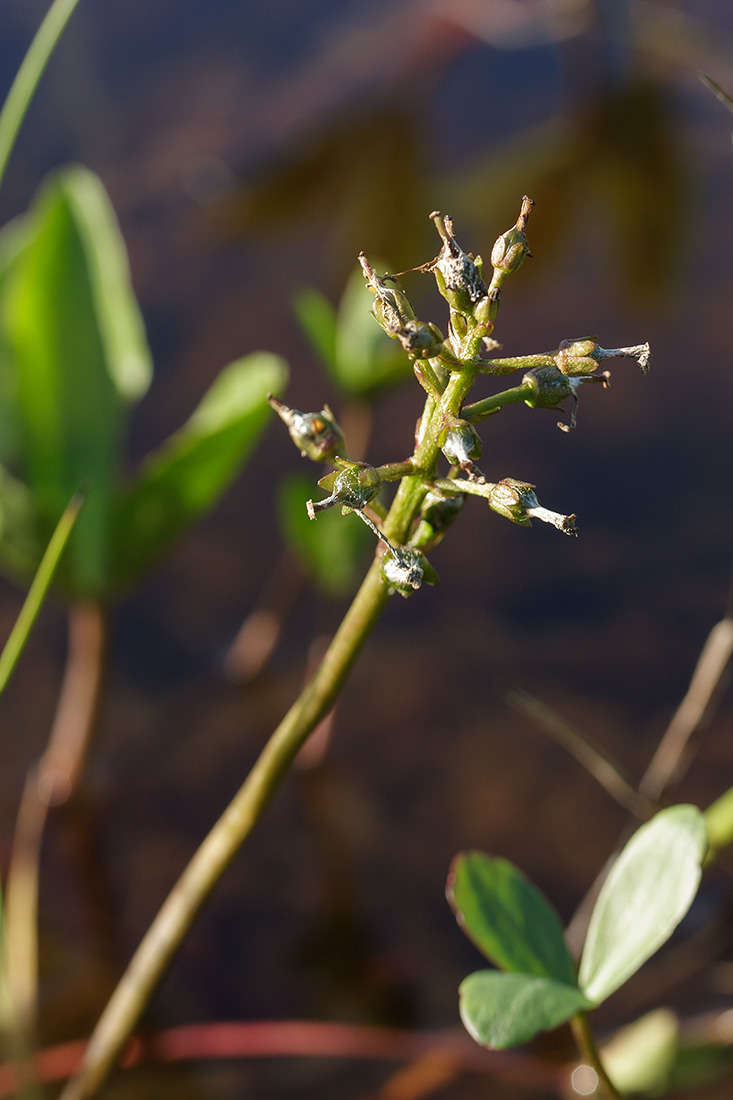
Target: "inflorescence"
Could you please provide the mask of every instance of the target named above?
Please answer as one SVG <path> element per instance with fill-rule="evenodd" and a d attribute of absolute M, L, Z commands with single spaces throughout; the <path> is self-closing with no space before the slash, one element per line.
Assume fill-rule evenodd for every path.
<path fill-rule="evenodd" d="M 388 336 L 398 341 L 411 361 L 416 377 L 426 394 L 425 407 L 417 428 L 414 453 L 409 459 L 377 467 L 348 459 L 345 437 L 327 404 L 319 412 L 301 413 L 270 396 L 270 403 L 284 422 L 301 454 L 317 462 L 328 462 L 335 468 L 318 482 L 329 495 L 306 505 L 311 520 L 324 510 L 340 504 L 343 513 L 355 512 L 376 534 L 382 556 L 382 576 L 391 589 L 407 596 L 424 582 L 437 583 L 437 578 L 424 553 L 438 543 L 469 495 L 484 497 L 494 511 L 520 525 L 530 527 L 532 518 L 547 522 L 566 534 L 577 535 L 575 516 L 549 511 L 539 503 L 532 484 L 512 478 L 489 482 L 477 464 L 481 456 L 481 439 L 475 426 L 510 403 L 521 401 L 529 407 L 557 409 L 569 398 L 573 401 L 569 422 L 557 422 L 562 431 L 571 432 L 576 426 L 579 388 L 591 382 L 608 386 L 610 371 L 597 369 L 611 358 L 634 357 L 646 374 L 650 353 L 648 344 L 604 350 L 594 338 L 565 339 L 554 352 L 509 358 L 490 356 L 501 347 L 492 337 L 504 281 L 531 255 L 525 233 L 533 202 L 525 195 L 516 224 L 496 240 L 491 253 L 492 277 L 486 284 L 482 259 L 464 251 L 455 238 L 452 218 L 435 211 L 430 215 L 443 242 L 436 258 L 412 270 L 432 274 L 450 310 L 446 337 L 434 323 L 419 321 L 399 281 L 403 275 L 378 274 L 363 253 L 358 256 L 368 288 L 373 296 L 372 315 Z M 467 405 L 466 397 L 479 374 L 502 376 L 523 371 L 520 385 Z M 384 481 L 410 482 L 406 492 L 397 496 L 390 514 L 378 500 Z M 399 537 L 385 529 L 395 508 L 409 513 Z M 437 466 L 442 454 L 449 467 L 442 475 Z"/>

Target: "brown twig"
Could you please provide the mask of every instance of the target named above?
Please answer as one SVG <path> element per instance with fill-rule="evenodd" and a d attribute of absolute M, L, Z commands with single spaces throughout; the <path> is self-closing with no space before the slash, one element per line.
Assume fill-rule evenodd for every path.
<path fill-rule="evenodd" d="M 684 767 L 691 757 L 691 738 L 710 721 L 724 687 L 733 652 L 733 618 L 727 616 L 713 627 L 703 647 L 686 693 L 659 744 L 639 784 L 639 792 L 656 802 L 672 781 L 680 778 Z"/>
<path fill-rule="evenodd" d="M 613 799 L 637 818 L 647 819 L 658 807 L 650 798 L 637 791 L 623 773 L 621 768 L 596 746 L 588 736 L 580 731 L 554 710 L 528 693 L 512 685 L 499 684 L 497 689 L 506 702 L 519 713 L 529 718 L 540 728 L 547 733 L 583 766 Z"/>

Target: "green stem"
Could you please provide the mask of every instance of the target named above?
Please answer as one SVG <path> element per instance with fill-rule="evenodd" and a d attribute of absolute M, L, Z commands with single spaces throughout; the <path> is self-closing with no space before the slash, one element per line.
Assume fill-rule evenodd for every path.
<path fill-rule="evenodd" d="M 531 384 L 522 384 L 486 398 L 465 407 L 462 412 L 463 418 L 472 423 L 477 423 L 495 413 L 508 404 L 525 400 L 532 395 L 535 391 Z"/>
<path fill-rule="evenodd" d="M 382 481 L 394 481 L 399 480 L 416 472 L 412 459 L 401 462 L 387 463 L 376 468 Z"/>
<path fill-rule="evenodd" d="M 48 745 L 39 763 L 28 772 L 18 812 L 6 881 L 4 963 L 14 1027 L 21 1048 L 29 1049 L 36 1024 L 38 992 L 38 914 L 39 874 L 43 836 L 50 807 L 68 800 L 76 791 L 92 739 L 103 674 L 105 639 L 105 620 L 103 611 L 97 604 L 73 604 L 69 612 L 69 647 L 62 688 Z"/>
<path fill-rule="evenodd" d="M 22 653 L 31 631 L 40 611 L 62 553 L 65 547 L 84 499 L 84 494 L 80 492 L 74 496 L 61 517 L 45 551 L 32 583 L 12 631 L 0 655 L 0 695 L 3 692 Z"/>
<path fill-rule="evenodd" d="M 358 654 L 385 605 L 390 590 L 381 575 L 381 558 L 378 554 L 314 676 L 270 738 L 240 790 L 200 846 L 147 931 L 93 1032 L 80 1072 L 65 1088 L 59 1100 L 88 1100 L 106 1079 L 201 907 L 262 814 L 308 736 L 331 709 Z M 434 477 L 440 449 L 436 441 L 446 417 L 457 416 L 477 373 L 474 364 L 467 364 L 463 370 L 453 373 L 439 402 L 432 395 L 427 398 L 423 412 L 424 432 L 408 468 L 416 472 L 402 478 L 384 525 L 384 533 L 393 543 L 404 545 L 430 479 Z"/>
<path fill-rule="evenodd" d="M 597 1075 L 599 1083 L 609 1100 L 622 1100 L 620 1095 L 607 1074 L 601 1061 L 595 1038 L 591 1030 L 586 1013 L 581 1012 L 571 1018 L 570 1022 L 573 1035 L 581 1057 L 590 1065 Z"/>
<path fill-rule="evenodd" d="M 521 369 L 526 370 L 555 364 L 555 355 L 551 353 L 538 353 L 530 355 L 478 361 L 478 366 L 481 373 L 490 374 L 503 374 L 512 373 Z"/>
<path fill-rule="evenodd" d="M 79 0 L 54 0 L 37 32 L 14 80 L 0 113 L 0 185 L 20 127 L 51 55 L 63 31 Z"/>
<path fill-rule="evenodd" d="M 94 1094 L 108 1074 L 201 907 L 266 808 L 306 738 L 330 710 L 358 654 L 387 601 L 388 589 L 381 576 L 381 558 L 377 556 L 315 675 L 270 738 L 240 790 L 200 846 L 147 931 L 93 1033 L 79 1075 L 62 1091 L 63 1100 L 82 1100 Z"/>
<path fill-rule="evenodd" d="M 467 478 L 436 478 L 433 483 L 434 488 L 449 493 L 466 493 L 487 499 L 491 498 L 492 492 L 496 487 L 496 483 L 473 481 Z"/>

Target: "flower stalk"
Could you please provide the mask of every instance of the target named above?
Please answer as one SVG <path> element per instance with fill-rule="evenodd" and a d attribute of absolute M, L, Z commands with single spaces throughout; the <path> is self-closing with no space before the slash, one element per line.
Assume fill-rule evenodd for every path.
<path fill-rule="evenodd" d="M 79 1074 L 64 1090 L 60 1100 L 88 1100 L 104 1082 L 202 905 L 264 812 L 308 736 L 331 709 L 352 666 L 392 592 L 405 596 L 438 579 L 424 552 L 437 544 L 460 510 L 466 495 L 483 496 L 495 511 L 526 527 L 534 517 L 575 535 L 575 517 L 549 511 L 539 504 L 532 485 L 509 478 L 490 483 L 475 465 L 481 442 L 473 426 L 512 402 L 551 407 L 576 392 L 557 360 L 559 352 L 514 360 L 481 360 L 481 351 L 497 347 L 490 337 L 498 312 L 500 287 L 530 254 L 525 231 L 533 201 L 525 196 L 516 225 L 496 241 L 491 256 L 493 274 L 489 287 L 484 279 L 482 258 L 466 253 L 456 241 L 452 219 L 436 211 L 431 215 L 443 243 L 437 258 L 413 270 L 432 273 L 450 310 L 446 339 L 436 325 L 418 319 L 396 275 L 379 275 L 362 253 L 359 258 L 373 301 L 373 317 L 390 337 L 399 341 L 412 362 L 426 397 L 411 458 L 376 467 L 346 459 L 345 441 L 327 404 L 316 413 L 302 413 L 272 400 L 300 451 L 313 461 L 329 461 L 335 468 L 318 483 L 328 496 L 306 505 L 313 522 L 324 509 L 339 505 L 344 513 L 356 512 L 378 537 L 374 559 L 365 579 L 316 672 L 271 737 L 239 791 L 201 845 L 148 930 L 95 1029 Z M 465 404 L 479 374 L 525 370 L 521 385 L 471 404 Z M 597 366 L 594 343 L 570 341 L 572 362 L 583 357 L 580 381 Z M 399 482 L 388 508 L 378 499 L 384 482 Z M 542 390 L 532 370 L 555 372 Z M 453 476 L 441 476 L 438 465 L 447 459 Z"/>

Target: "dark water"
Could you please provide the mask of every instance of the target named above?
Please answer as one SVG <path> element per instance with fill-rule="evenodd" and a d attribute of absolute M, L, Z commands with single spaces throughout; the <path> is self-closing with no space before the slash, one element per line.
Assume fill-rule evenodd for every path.
<path fill-rule="evenodd" d="M 607 347 L 649 339 L 654 353 L 649 377 L 620 361 L 608 391 L 589 386 L 572 436 L 557 431 L 555 414 L 511 406 L 485 425 L 483 467 L 490 478 L 512 476 L 536 482 L 542 503 L 580 517 L 577 542 L 536 524 L 530 533 L 473 504 L 434 556 L 442 586 L 390 604 L 344 694 L 326 763 L 292 778 L 217 891 L 154 1003 L 154 1026 L 228 1019 L 329 1018 L 428 1027 L 456 1025 L 456 984 L 481 961 L 456 927 L 441 894 L 450 860 L 458 849 L 480 847 L 518 861 L 568 919 L 626 823 L 625 815 L 563 751 L 507 708 L 491 686 L 498 677 L 517 683 L 553 705 L 639 776 L 683 692 L 707 631 L 725 613 L 733 540 L 730 482 L 733 337 L 728 323 L 733 272 L 731 117 L 696 80 L 700 67 L 733 88 L 730 15 L 717 5 L 665 6 L 701 23 L 646 26 L 656 49 L 633 48 L 596 24 L 551 42 L 539 23 L 553 5 L 465 5 L 467 21 L 481 21 L 485 42 L 423 4 L 107 2 L 81 4 L 30 112 L 0 198 L 2 221 L 23 210 L 46 169 L 79 159 L 101 174 L 120 217 L 156 363 L 156 379 L 131 426 L 131 462 L 177 427 L 223 363 L 262 346 L 290 358 L 292 404 L 307 409 L 334 398 L 291 319 L 290 296 L 306 282 L 337 295 L 360 247 L 403 267 L 435 255 L 430 209 L 450 209 L 465 247 L 488 253 L 495 236 L 514 221 L 524 191 L 537 200 L 529 231 L 534 259 L 506 286 L 497 333 L 509 355 L 553 348 L 565 337 L 593 333 Z M 268 581 L 279 543 L 271 486 L 299 460 L 274 424 L 246 472 L 220 506 L 120 608 L 115 620 L 109 684 L 89 780 L 110 971 L 128 956 L 189 855 L 244 777 L 260 746 L 297 691 L 310 642 L 335 628 L 341 607 L 304 594 L 268 670 L 255 685 L 236 689 L 221 673 L 226 648 Z M 50 1042 L 87 1034 L 102 999 L 106 968 L 89 956 L 89 920 L 62 825 L 51 823 L 43 868 L 43 1038 Z M 121 1079 L 110 1096 L 376 1097 L 385 1066 L 301 1060 L 188 1067 Z M 51 606 L 2 705 L 3 851 L 7 854 L 22 777 L 45 743 L 63 658 L 63 611 Z M 674 798 L 706 804 L 731 784 L 730 701 L 724 702 Z M 379 399 L 369 458 L 381 463 L 407 454 L 421 395 L 409 386 Z M 0 14 L 0 79 L 6 88 L 38 13 L 18 0 Z M 447 1097 L 504 1096 L 504 1087 L 464 1075 L 434 1094 Z M 720 1003 L 703 982 L 672 992 L 688 1012 Z M 15 590 L 2 586 L 2 623 L 7 632 L 20 600 Z M 420 314 L 444 325 L 440 300 L 426 291 Z M 624 1020 L 623 996 L 605 1014 L 609 1026 Z M 641 978 L 629 1011 L 646 1007 Z M 509 32 L 522 12 L 528 26 Z"/>

